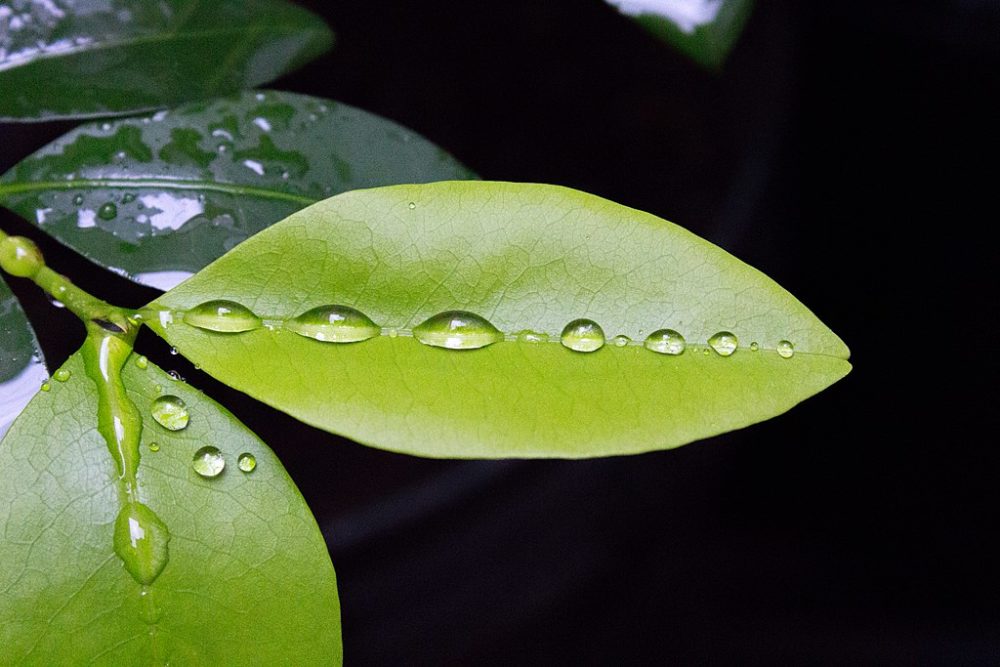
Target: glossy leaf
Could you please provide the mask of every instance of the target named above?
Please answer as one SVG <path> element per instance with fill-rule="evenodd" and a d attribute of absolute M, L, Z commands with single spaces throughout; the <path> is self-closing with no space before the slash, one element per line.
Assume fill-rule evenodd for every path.
<path fill-rule="evenodd" d="M 280 0 L 87 0 L 8 0 L 0 5 L 0 120 L 44 120 L 56 118 L 103 116 L 174 105 L 183 101 L 219 95 L 265 83 L 319 55 L 331 45 L 332 35 L 322 20 L 299 7 Z"/>
<path fill-rule="evenodd" d="M 249 240 L 154 303 L 150 326 L 211 375 L 308 423 L 377 447 L 433 457 L 580 457 L 632 453 L 671 447 L 773 417 L 848 373 L 847 346 L 799 302 L 763 274 L 670 222 L 584 193 L 552 186 L 468 181 L 380 188 L 343 194 L 301 211 Z M 323 342 L 283 329 L 282 322 L 323 304 L 351 305 L 383 328 L 382 335 L 349 345 Z M 405 333 L 437 313 L 458 310 L 481 315 L 508 338 L 480 349 L 449 350 L 422 344 Z M 223 334 L 185 324 L 182 312 L 210 299 L 228 299 L 245 305 L 265 319 L 265 327 L 243 333 Z M 589 353 L 573 352 L 558 343 L 561 330 L 578 317 L 595 321 L 609 337 L 627 335 L 633 343 Z M 680 356 L 654 353 L 641 345 L 645 336 L 666 327 L 680 331 L 690 344 Z M 724 358 L 707 347 L 709 338 L 723 330 L 736 334 L 740 348 Z M 489 328 L 462 314 L 444 318 L 454 326 L 488 337 Z M 786 339 L 794 343 L 794 357 L 783 359 L 775 350 Z M 538 334 L 513 337 L 524 329 Z"/>
<path fill-rule="evenodd" d="M 753 0 L 606 0 L 621 12 L 632 17 L 648 31 L 706 67 L 713 69 L 721 67 L 738 39 L 753 8 Z"/>
<path fill-rule="evenodd" d="M 0 275 L 0 438 L 4 434 L 10 424 L 39 389 L 47 374 L 37 341 L 29 323 L 16 298 Z"/>
<path fill-rule="evenodd" d="M 168 289 L 253 234 L 309 204 L 344 191 L 390 184 L 473 178 L 473 174 L 440 149 L 414 133 L 390 121 L 349 106 L 322 99 L 280 92 L 247 92 L 238 97 L 193 104 L 146 118 L 92 124 L 77 128 L 18 164 L 0 179 L 0 202 L 91 259 L 148 285 Z"/>
<path fill-rule="evenodd" d="M 0 600 L 0 641 L 4 664 L 209 665 L 263 664 L 334 665 L 342 661 L 335 576 L 322 537 L 303 499 L 272 452 L 222 407 L 150 364 L 146 371 L 129 362 L 123 375 L 129 395 L 143 413 L 142 455 L 138 477 L 139 498 L 159 515 L 170 531 L 169 561 L 145 594 L 112 549 L 114 523 L 119 507 L 116 466 L 97 428 L 96 389 L 77 353 L 62 367 L 71 374 L 66 382 L 53 381 L 49 392 L 37 394 L 0 444 Z M 191 418 L 186 428 L 172 433 L 152 420 L 148 406 L 162 391 L 182 398 Z M 227 465 L 220 476 L 206 480 L 192 470 L 193 453 L 207 443 L 221 449 Z M 256 456 L 257 468 L 250 474 L 239 471 L 236 458 L 244 451 Z"/>

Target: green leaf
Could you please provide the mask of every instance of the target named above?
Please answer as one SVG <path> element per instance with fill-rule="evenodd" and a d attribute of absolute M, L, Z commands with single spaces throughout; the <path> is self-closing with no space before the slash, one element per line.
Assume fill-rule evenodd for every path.
<path fill-rule="evenodd" d="M 621 12 L 632 17 L 649 32 L 670 44 L 700 64 L 711 69 L 720 68 L 739 37 L 753 9 L 753 0 L 606 0 Z"/>
<path fill-rule="evenodd" d="M 0 275 L 0 438 L 10 424 L 37 391 L 47 376 L 41 353 L 33 331 L 17 299 Z"/>
<path fill-rule="evenodd" d="M 28 0 L 0 3 L 0 113 L 0 119 L 21 121 L 104 116 L 174 105 L 184 101 L 223 94 L 268 82 L 312 59 L 329 48 L 333 36 L 320 18 L 290 3 L 277 0 L 84 0 Z"/>
<path fill-rule="evenodd" d="M 96 389 L 77 353 L 62 367 L 71 374 L 66 382 L 53 381 L 50 392 L 37 394 L 0 444 L 0 606 L 0 639 L 4 664 L 211 665 L 340 665 L 342 655 L 335 575 L 322 538 L 305 503 L 272 451 L 218 404 L 152 365 L 143 371 L 130 362 L 123 375 L 130 397 L 143 414 L 142 455 L 138 476 L 138 495 L 169 528 L 169 562 L 145 594 L 113 550 L 113 529 L 120 505 L 116 466 L 98 430 Z M 182 398 L 191 417 L 187 428 L 172 433 L 152 420 L 149 405 L 161 392 Z M 203 445 L 216 445 L 226 457 L 226 467 L 218 478 L 204 479 L 192 470 L 192 454 Z M 258 464 L 252 474 L 239 471 L 236 458 L 243 452 L 253 453 Z"/>
<path fill-rule="evenodd" d="M 188 105 L 144 119 L 129 119 L 77 128 L 18 164 L 0 179 L 0 202 L 87 257 L 145 284 L 168 289 L 253 234 L 309 204 L 344 191 L 390 184 L 473 178 L 473 174 L 440 149 L 414 133 L 390 121 L 343 104 L 313 97 L 277 92 L 247 92 L 238 97 Z"/>
<path fill-rule="evenodd" d="M 161 335 L 212 376 L 306 422 L 377 447 L 431 457 L 581 457 L 632 453 L 672 447 L 776 416 L 849 372 L 847 347 L 802 304 L 763 274 L 671 223 L 588 194 L 553 186 L 469 181 L 381 188 L 342 194 L 300 212 L 252 238 L 152 304 L 149 323 Z M 475 351 L 426 346 L 405 334 L 431 316 L 449 310 L 471 311 L 486 318 L 509 339 Z M 383 328 L 381 336 L 350 344 L 322 342 L 286 330 L 281 323 L 326 303 L 355 307 Z M 185 324 L 182 312 L 212 299 L 228 299 L 247 306 L 264 319 L 264 326 L 244 333 L 222 334 Z M 591 318 L 610 336 L 627 335 L 634 343 L 581 354 L 559 345 L 559 332 L 576 318 Z M 680 357 L 655 353 L 641 346 L 646 335 L 663 328 L 677 329 L 689 341 Z M 737 334 L 740 350 L 725 358 L 709 350 L 705 342 L 722 329 Z M 521 329 L 547 334 L 550 342 L 510 340 Z M 782 358 L 775 350 L 783 339 L 795 343 L 794 357 Z M 491 329 L 479 327 L 479 336 L 489 338 Z"/>

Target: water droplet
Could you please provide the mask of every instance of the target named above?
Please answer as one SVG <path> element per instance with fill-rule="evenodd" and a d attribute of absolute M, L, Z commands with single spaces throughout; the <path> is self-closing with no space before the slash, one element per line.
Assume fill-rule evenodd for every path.
<path fill-rule="evenodd" d="M 54 379 L 60 382 L 65 382 L 69 380 L 72 374 L 70 370 L 63 368 L 59 368 L 53 375 Z"/>
<path fill-rule="evenodd" d="M 380 334 L 380 328 L 366 315 L 351 307 L 339 305 L 328 305 L 314 308 L 286 322 L 285 328 L 303 336 L 326 342 L 345 343 L 364 341 Z"/>
<path fill-rule="evenodd" d="M 141 584 L 151 584 L 163 570 L 168 560 L 168 545 L 170 538 L 169 530 L 152 509 L 142 503 L 130 502 L 123 507 L 116 518 L 114 532 L 114 549 L 133 578 Z"/>
<path fill-rule="evenodd" d="M 151 442 L 149 445 L 149 449 L 153 452 L 157 452 L 160 451 L 160 447 L 159 443 L 155 442 Z"/>
<path fill-rule="evenodd" d="M 51 385 L 47 382 L 43 382 L 40 388 L 41 392 L 49 392 L 51 388 Z"/>
<path fill-rule="evenodd" d="M 136 196 L 132 193 L 126 193 L 123 197 L 123 203 L 127 204 L 131 203 L 135 200 Z"/>
<path fill-rule="evenodd" d="M 524 343 L 541 343 L 548 342 L 549 338 L 548 334 L 536 332 L 531 330 L 522 330 L 516 334 L 516 341 Z"/>
<path fill-rule="evenodd" d="M 112 127 L 110 123 L 105 122 L 101 124 L 100 129 L 105 132 L 110 131 Z"/>
<path fill-rule="evenodd" d="M 203 477 L 210 478 L 218 476 L 223 470 L 225 466 L 225 460 L 219 449 L 213 446 L 206 446 L 199 449 L 194 455 L 192 461 L 192 466 L 196 473 Z"/>
<path fill-rule="evenodd" d="M 247 473 L 253 472 L 255 469 L 257 464 L 256 459 L 252 453 L 242 453 L 238 459 L 238 467 L 242 472 Z"/>
<path fill-rule="evenodd" d="M 179 352 L 176 347 L 171 347 L 168 353 L 172 356 L 176 356 L 180 353 Z"/>
<path fill-rule="evenodd" d="M 430 346 L 460 350 L 478 349 L 503 340 L 503 334 L 488 321 L 479 315 L 464 311 L 445 311 L 429 318 L 413 329 L 413 335 L 420 342 Z"/>
<path fill-rule="evenodd" d="M 84 201 L 84 197 L 82 194 L 78 194 L 74 196 L 72 200 L 73 204 L 77 206 L 81 205 Z"/>
<path fill-rule="evenodd" d="M 617 347 L 625 347 L 631 342 L 630 338 L 624 335 L 616 335 L 612 340 L 613 345 Z"/>
<path fill-rule="evenodd" d="M 670 329 L 660 329 L 650 334 L 644 342 L 644 346 L 648 349 L 661 354 L 674 355 L 679 355 L 683 353 L 686 345 L 684 337 L 677 331 Z"/>
<path fill-rule="evenodd" d="M 724 357 L 728 357 L 736 351 L 738 344 L 738 339 L 733 333 L 726 331 L 720 331 L 709 338 L 708 343 L 715 352 Z"/>
<path fill-rule="evenodd" d="M 213 300 L 201 304 L 187 311 L 183 318 L 184 322 L 192 326 L 211 331 L 229 333 L 244 332 L 262 327 L 261 319 L 246 307 L 236 302 L 225 300 Z"/>
<path fill-rule="evenodd" d="M 581 352 L 593 352 L 600 349 L 605 344 L 605 336 L 601 327 L 594 321 L 587 319 L 577 319 L 566 325 L 561 334 L 561 343 L 570 350 Z"/>
<path fill-rule="evenodd" d="M 148 359 L 145 355 L 141 355 L 137 357 L 135 363 L 138 368 L 144 370 L 148 368 Z"/>
<path fill-rule="evenodd" d="M 759 350 L 759 344 L 755 341 L 750 343 L 750 350 L 755 352 Z"/>
<path fill-rule="evenodd" d="M 791 358 L 794 354 L 794 345 L 790 341 L 786 340 L 782 340 L 777 344 L 776 350 L 781 357 L 786 359 Z"/>
<path fill-rule="evenodd" d="M 117 216 L 117 206 L 113 203 L 109 202 L 102 205 L 98 210 L 97 215 L 103 220 L 109 221 L 115 219 Z"/>
<path fill-rule="evenodd" d="M 414 210 L 416 207 L 416 203 L 411 201 L 411 202 L 408 203 L 408 207 L 410 210 Z"/>
<path fill-rule="evenodd" d="M 394 328 L 389 328 L 386 333 L 386 335 L 390 338 L 396 338 L 400 335 L 398 329 Z"/>
<path fill-rule="evenodd" d="M 158 424 L 171 431 L 178 431 L 186 428 L 189 422 L 189 413 L 183 400 L 173 395 L 164 395 L 155 399 L 151 406 L 151 412 L 154 419 Z"/>

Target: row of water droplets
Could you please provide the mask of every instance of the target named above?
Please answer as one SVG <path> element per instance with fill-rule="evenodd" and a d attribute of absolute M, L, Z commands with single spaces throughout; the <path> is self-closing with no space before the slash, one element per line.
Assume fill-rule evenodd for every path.
<path fill-rule="evenodd" d="M 204 330 L 226 333 L 240 333 L 265 327 L 272 328 L 281 327 L 302 336 L 328 343 L 353 343 L 368 340 L 379 335 L 397 336 L 409 334 L 424 345 L 455 350 L 478 349 L 506 340 L 534 343 L 550 342 L 549 334 L 526 330 L 507 336 L 482 316 L 467 311 L 453 310 L 436 314 L 409 331 L 381 327 L 357 309 L 342 305 L 324 305 L 309 310 L 289 320 L 265 320 L 241 304 L 227 300 L 212 300 L 198 305 L 182 313 L 180 318 L 187 324 Z M 583 353 L 595 352 L 606 345 L 608 339 L 599 324 L 590 319 L 576 319 L 566 325 L 559 336 L 559 342 L 568 349 Z M 656 353 L 675 356 L 683 353 L 688 345 L 683 335 L 671 328 L 653 331 L 642 343 L 645 348 Z M 708 339 L 708 346 L 721 356 L 727 357 L 736 352 L 739 344 L 736 334 L 726 331 L 719 331 Z M 789 358 L 795 353 L 791 341 L 781 340 L 775 348 L 780 357 Z M 634 344 L 628 336 L 620 335 L 611 339 L 612 346 L 623 347 Z M 162 311 L 155 314 L 165 327 L 174 321 L 174 312 Z M 761 348 L 756 341 L 749 346 L 753 352 Z"/>

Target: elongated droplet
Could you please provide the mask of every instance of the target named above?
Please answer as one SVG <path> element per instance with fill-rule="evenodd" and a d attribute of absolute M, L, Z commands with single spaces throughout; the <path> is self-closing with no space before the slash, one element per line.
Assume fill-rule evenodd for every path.
<path fill-rule="evenodd" d="M 199 449 L 194 455 L 192 461 L 192 466 L 196 473 L 203 477 L 209 478 L 213 478 L 219 475 L 225 467 L 225 459 L 219 449 L 213 446 L 206 446 Z"/>
<path fill-rule="evenodd" d="M 652 332 L 644 342 L 644 346 L 651 351 L 663 354 L 675 356 L 683 353 L 686 345 L 684 337 L 677 331 L 670 329 L 663 329 Z"/>
<path fill-rule="evenodd" d="M 151 411 L 154 420 L 163 427 L 171 431 L 177 431 L 185 429 L 189 422 L 189 413 L 183 400 L 173 395 L 165 395 L 157 398 L 152 402 Z"/>
<path fill-rule="evenodd" d="M 170 534 L 166 526 L 153 510 L 141 503 L 131 502 L 122 507 L 115 522 L 113 545 L 114 549 L 133 578 L 140 584 L 151 584 L 163 570 L 168 560 L 168 545 Z"/>
<path fill-rule="evenodd" d="M 548 342 L 549 338 L 548 334 L 536 332 L 531 330 L 522 330 L 516 334 L 516 341 L 524 343 L 541 343 Z"/>
<path fill-rule="evenodd" d="M 624 335 L 616 335 L 612 340 L 613 345 L 617 347 L 625 347 L 631 342 L 630 338 Z"/>
<path fill-rule="evenodd" d="M 413 329 L 413 336 L 420 342 L 431 346 L 459 350 L 464 350 L 481 348 L 503 340 L 503 334 L 488 321 L 480 316 L 466 311 L 447 311 L 431 317 Z"/>
<path fill-rule="evenodd" d="M 339 305 L 328 305 L 314 308 L 287 322 L 285 328 L 302 336 L 325 342 L 348 343 L 363 341 L 377 336 L 381 329 L 365 314 L 351 307 Z"/>
<path fill-rule="evenodd" d="M 238 459 L 238 467 L 242 472 L 247 473 L 253 472 L 255 470 L 257 463 L 255 456 L 250 453 L 242 453 Z"/>
<path fill-rule="evenodd" d="M 587 319 L 577 319 L 566 325 L 561 335 L 561 343 L 570 350 L 581 352 L 593 352 L 600 349 L 605 343 L 605 336 L 601 327 L 594 321 Z"/>
<path fill-rule="evenodd" d="M 116 204 L 109 202 L 99 207 L 97 214 L 100 219 L 108 221 L 115 219 L 118 213 Z"/>
<path fill-rule="evenodd" d="M 791 342 L 786 340 L 783 340 L 778 343 L 776 350 L 781 357 L 786 359 L 791 358 L 794 354 L 794 346 Z"/>
<path fill-rule="evenodd" d="M 201 304 L 187 311 L 183 318 L 184 322 L 192 326 L 211 331 L 229 333 L 243 332 L 259 328 L 263 325 L 261 319 L 246 307 L 236 302 L 225 300 L 213 300 Z"/>
<path fill-rule="evenodd" d="M 709 338 L 708 342 L 712 349 L 721 356 L 727 357 L 733 354 L 736 350 L 738 346 L 738 340 L 736 336 L 730 332 L 726 331 L 720 331 Z"/>
<path fill-rule="evenodd" d="M 53 375 L 54 379 L 60 382 L 65 382 L 69 380 L 72 374 L 70 370 L 63 368 L 59 368 Z"/>

